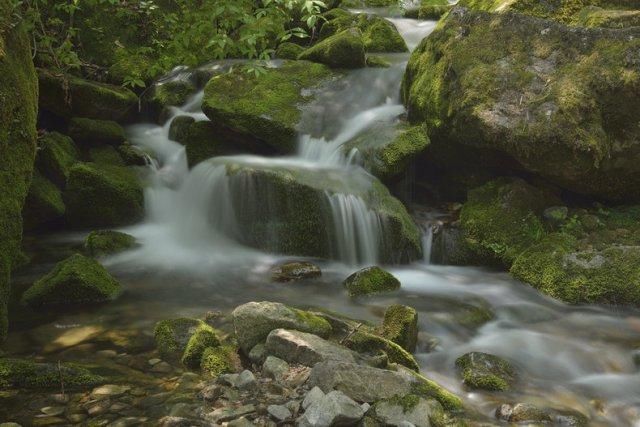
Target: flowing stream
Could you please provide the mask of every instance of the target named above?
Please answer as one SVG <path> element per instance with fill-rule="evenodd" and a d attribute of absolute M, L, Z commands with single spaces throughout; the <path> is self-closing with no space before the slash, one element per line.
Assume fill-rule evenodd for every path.
<path fill-rule="evenodd" d="M 227 310 L 251 300 L 274 300 L 300 306 L 321 307 L 361 319 L 379 322 L 386 306 L 393 303 L 412 305 L 419 313 L 419 346 L 416 356 L 424 373 L 462 396 L 478 412 L 492 418 L 497 405 L 504 402 L 528 402 L 544 407 L 573 409 L 589 415 L 595 425 L 640 426 L 640 367 L 633 362 L 640 364 L 640 312 L 596 306 L 570 307 L 544 296 L 504 274 L 478 268 L 431 265 L 428 258 L 410 265 L 388 267 L 403 282 L 400 293 L 357 300 L 349 299 L 341 288 L 341 281 L 360 266 L 379 262 L 379 243 L 385 239 L 383 220 L 352 191 L 325 193 L 332 217 L 326 220 L 335 237 L 331 261 L 317 261 L 323 270 L 323 277 L 304 284 L 285 285 L 270 283 L 268 270 L 275 263 L 300 257 L 288 257 L 243 246 L 243 232 L 237 224 L 238 196 L 249 210 L 255 193 L 265 190 L 258 185 L 227 176 L 226 167 L 231 164 L 260 169 L 287 168 L 318 174 L 331 174 L 347 190 L 368 183 L 371 177 L 361 166 L 357 151 L 343 149 L 351 140 L 370 131 L 393 126 L 404 111 L 397 94 L 408 55 L 390 55 L 392 68 L 354 70 L 318 95 L 318 100 L 304 112 L 298 153 L 289 157 L 230 156 L 204 162 L 189 170 L 183 146 L 168 139 L 170 118 L 164 126 L 141 124 L 128 129 L 132 142 L 153 152 L 158 162 L 152 166 L 145 195 L 147 215 L 145 222 L 122 230 L 137 237 L 141 247 L 107 259 L 104 264 L 121 280 L 127 292 L 115 303 L 90 312 L 69 313 L 32 331 L 15 332 L 10 339 L 16 352 L 35 351 L 44 336 L 64 341 L 74 329 L 90 326 L 114 329 L 134 327 L 151 331 L 154 321 L 174 316 L 198 316 L 209 310 Z M 455 358 L 469 351 L 484 351 L 511 359 L 523 375 L 512 392 L 501 394 L 468 392 L 463 389 L 454 369 Z M 435 22 L 390 17 L 412 49 L 434 29 Z M 207 120 L 200 110 L 201 92 L 174 112 L 172 117 L 187 114 L 198 120 Z M 53 246 L 80 240 L 83 236 L 52 236 L 48 243 Z M 28 282 L 51 266 L 43 264 L 38 271 L 28 271 L 14 280 Z M 425 229 L 425 253 L 430 253 L 432 226 L 430 216 Z M 30 338 L 26 344 L 17 337 L 26 333 Z"/>

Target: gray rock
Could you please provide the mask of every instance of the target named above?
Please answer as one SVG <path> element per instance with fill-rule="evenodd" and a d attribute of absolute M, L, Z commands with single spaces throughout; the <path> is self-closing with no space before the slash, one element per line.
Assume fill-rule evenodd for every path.
<path fill-rule="evenodd" d="M 338 425 L 347 425 L 354 424 L 364 417 L 364 412 L 360 405 L 340 391 L 332 391 L 321 398 L 308 407 L 303 416 L 299 418 L 298 425 L 302 427 L 328 427 Z"/>
<path fill-rule="evenodd" d="M 267 411 L 271 417 L 280 422 L 288 419 L 292 417 L 292 413 L 286 406 L 280 405 L 270 405 L 267 407 Z"/>
<path fill-rule="evenodd" d="M 267 354 L 276 356 L 288 362 L 311 367 L 319 362 L 331 360 L 352 363 L 356 361 L 355 353 L 343 347 L 312 334 L 292 330 L 280 329 L 276 329 L 269 334 L 266 341 L 266 350 Z"/>
<path fill-rule="evenodd" d="M 321 336 L 327 336 L 331 331 L 331 327 L 327 321 L 313 314 L 288 307 L 280 303 L 268 302 L 252 302 L 236 307 L 232 314 L 235 331 L 240 347 L 247 353 L 256 345 L 264 341 L 272 330 L 280 328 L 292 329 L 315 334 Z"/>
<path fill-rule="evenodd" d="M 551 417 L 549 414 L 533 405 L 525 403 L 518 403 L 514 405 L 508 404 L 503 404 L 498 407 L 495 414 L 498 419 L 514 423 L 551 423 Z"/>
<path fill-rule="evenodd" d="M 437 401 L 412 395 L 398 399 L 398 398 L 377 402 L 374 406 L 375 416 L 386 425 L 393 426 L 400 426 L 404 423 L 408 423 L 417 427 L 431 427 L 430 419 L 436 417 L 441 418 L 444 412 L 442 407 Z"/>
<path fill-rule="evenodd" d="M 247 390 L 252 388 L 256 386 L 256 379 L 253 373 L 249 370 L 245 370 L 239 374 L 235 383 L 234 386 L 235 387 L 242 390 Z"/>
<path fill-rule="evenodd" d="M 215 423 L 219 423 L 231 421 L 237 419 L 241 417 L 256 412 L 256 407 L 250 403 L 249 405 L 243 405 L 239 407 L 225 407 L 219 408 L 209 413 L 205 417 Z"/>
<path fill-rule="evenodd" d="M 302 403 L 302 408 L 306 410 L 307 408 L 324 397 L 326 395 L 325 394 L 319 387 L 315 386 L 308 392 L 304 399 Z"/>
<path fill-rule="evenodd" d="M 384 399 L 388 399 L 398 395 L 402 396 L 410 393 L 412 388 L 412 381 L 410 377 L 396 372 L 367 366 L 363 366 L 349 363 L 329 361 L 318 363 L 313 367 L 309 381 L 310 386 L 317 386 L 324 391 L 338 390 L 355 400 L 369 403 Z"/>
<path fill-rule="evenodd" d="M 267 377 L 274 379 L 277 381 L 281 381 L 284 377 L 289 369 L 289 364 L 283 360 L 279 358 L 272 356 L 268 356 L 263 365 L 262 374 Z"/>
<path fill-rule="evenodd" d="M 228 424 L 227 422 L 227 427 L 252 427 L 256 425 L 253 423 L 245 417 L 244 416 L 232 421 L 231 420 Z"/>
<path fill-rule="evenodd" d="M 252 348 L 248 355 L 249 359 L 255 364 L 261 364 L 264 362 L 265 358 L 265 346 L 263 343 L 259 343 Z"/>
<path fill-rule="evenodd" d="M 201 424 L 186 418 L 171 416 L 165 416 L 159 420 L 159 427 L 190 427 L 195 425 L 199 425 Z"/>

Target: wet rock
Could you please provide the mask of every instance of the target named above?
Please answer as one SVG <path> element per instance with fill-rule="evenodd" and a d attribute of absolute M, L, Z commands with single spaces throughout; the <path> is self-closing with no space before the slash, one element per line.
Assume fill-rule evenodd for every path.
<path fill-rule="evenodd" d="M 216 384 L 210 385 L 201 390 L 198 394 L 199 397 L 204 400 L 210 402 L 214 402 L 220 398 L 224 394 L 224 390 L 223 386 Z"/>
<path fill-rule="evenodd" d="M 414 352 L 416 348 L 418 332 L 418 315 L 415 309 L 411 307 L 402 305 L 390 305 L 385 312 L 383 323 L 383 336 L 399 345 L 408 352 Z"/>
<path fill-rule="evenodd" d="M 86 410 L 89 417 L 96 417 L 104 414 L 108 412 L 111 405 L 111 401 L 109 399 L 105 399 L 100 401 L 96 403 L 88 404 Z"/>
<path fill-rule="evenodd" d="M 173 371 L 173 367 L 168 363 L 163 361 L 155 365 L 151 368 L 151 372 L 156 373 L 164 374 L 165 373 L 169 373 Z"/>
<path fill-rule="evenodd" d="M 279 282 L 288 282 L 319 277 L 321 276 L 321 269 L 316 265 L 309 262 L 300 261 L 298 262 L 289 262 L 272 268 L 271 273 L 272 280 Z"/>
<path fill-rule="evenodd" d="M 381 17 L 371 14 L 343 14 L 323 23 L 319 35 L 322 40 L 349 29 L 359 30 L 364 46 L 366 52 L 405 52 L 408 50 L 407 45 L 395 26 L 389 21 Z"/>
<path fill-rule="evenodd" d="M 94 374 L 88 370 L 76 364 L 72 365 L 51 363 L 36 363 L 29 360 L 2 358 L 0 361 L 0 389 L 22 388 L 29 389 L 43 389 L 60 390 L 60 380 L 63 380 L 67 390 L 81 389 L 98 385 L 105 382 L 105 378 Z"/>
<path fill-rule="evenodd" d="M 209 348 L 216 348 L 220 346 L 220 341 L 215 330 L 210 326 L 204 322 L 199 325 L 189 339 L 183 353 L 181 360 L 184 366 L 192 369 L 196 369 L 200 367 L 204 352 Z"/>
<path fill-rule="evenodd" d="M 141 425 L 147 422 L 149 418 L 143 417 L 123 417 L 125 418 L 120 418 L 113 422 L 107 425 L 109 427 L 127 427 Z"/>
<path fill-rule="evenodd" d="M 116 146 L 121 144 L 126 140 L 124 130 L 117 122 L 106 120 L 96 120 L 84 118 L 74 118 L 69 122 L 68 133 L 75 143 L 86 146 L 107 145 L 111 145 Z"/>
<path fill-rule="evenodd" d="M 634 350 L 632 353 L 632 358 L 633 362 L 636 367 L 636 368 L 640 368 L 640 349 L 638 350 Z"/>
<path fill-rule="evenodd" d="M 237 307 L 233 312 L 233 320 L 236 336 L 241 348 L 248 353 L 255 345 L 264 341 L 272 330 L 282 328 L 297 330 L 327 337 L 332 328 L 326 320 L 307 312 L 288 307 L 280 303 L 266 302 L 252 302 Z"/>
<path fill-rule="evenodd" d="M 373 408 L 374 413 L 377 419 L 389 426 L 400 426 L 404 423 L 408 423 L 417 427 L 430 427 L 432 424 L 442 420 L 444 416 L 444 411 L 440 403 L 432 399 L 427 399 L 412 395 L 398 396 L 388 400 L 384 400 L 376 403 Z"/>
<path fill-rule="evenodd" d="M 200 365 L 202 372 L 212 377 L 216 377 L 224 373 L 231 373 L 239 371 L 241 368 L 241 364 L 237 352 L 237 347 L 230 345 L 223 345 L 216 347 L 209 347 L 203 352 Z"/>
<path fill-rule="evenodd" d="M 399 289 L 401 285 L 398 279 L 388 272 L 376 266 L 372 266 L 358 271 L 349 276 L 343 283 L 350 296 L 357 296 L 374 294 L 395 291 Z"/>
<path fill-rule="evenodd" d="M 366 61 L 364 44 L 362 40 L 362 33 L 357 28 L 351 28 L 326 38 L 317 43 L 300 54 L 299 59 L 322 63 L 332 68 L 342 68 L 349 69 L 365 67 Z"/>
<path fill-rule="evenodd" d="M 351 363 L 355 363 L 355 358 L 353 353 L 347 349 L 338 345 L 325 340 L 315 335 L 292 330 L 278 329 L 271 332 L 267 338 L 266 343 L 266 348 L 267 354 L 278 357 L 290 363 L 299 364 L 311 367 L 319 362 L 331 360 Z"/>
<path fill-rule="evenodd" d="M 506 404 L 500 405 L 496 410 L 496 418 L 505 421 L 516 423 L 550 423 L 552 420 L 549 414 L 533 405 L 522 403 L 518 403 L 514 405 Z"/>
<path fill-rule="evenodd" d="M 345 346 L 361 354 L 371 356 L 373 364 L 382 354 L 383 358 L 380 366 L 385 367 L 385 362 L 397 363 L 417 372 L 419 371 L 419 366 L 412 355 L 397 344 L 379 335 L 362 330 L 358 330 L 347 337 L 344 341 Z"/>
<path fill-rule="evenodd" d="M 285 376 L 289 369 L 289 364 L 283 360 L 273 356 L 268 356 L 265 361 L 262 368 L 262 372 L 263 376 L 274 379 L 277 381 L 281 381 Z"/>
<path fill-rule="evenodd" d="M 497 356 L 485 353 L 477 352 L 472 352 L 459 357 L 456 361 L 456 367 L 466 386 L 471 389 L 479 389 L 493 391 L 504 391 L 509 390 L 515 381 L 516 377 L 515 370 L 508 361 Z"/>
<path fill-rule="evenodd" d="M 53 406 L 49 406 L 41 408 L 41 412 L 46 415 L 51 416 L 57 416 L 61 415 L 65 412 L 66 408 L 62 406 L 52 407 Z"/>
<path fill-rule="evenodd" d="M 96 400 L 100 400 L 108 398 L 114 398 L 122 395 L 128 392 L 131 388 L 131 387 L 123 385 L 107 384 L 94 389 L 91 393 L 90 397 Z"/>
<path fill-rule="evenodd" d="M 92 231 L 87 237 L 85 241 L 85 248 L 89 255 L 96 257 L 100 257 L 115 254 L 126 250 L 136 246 L 136 239 L 132 236 L 128 234 L 111 230 Z"/>
<path fill-rule="evenodd" d="M 184 145 L 188 139 L 188 134 L 190 127 L 197 121 L 191 116 L 181 115 L 174 118 L 170 124 L 169 133 L 169 139 L 180 143 Z"/>
<path fill-rule="evenodd" d="M 156 345 L 162 357 L 171 360 L 177 360 L 181 358 L 192 336 L 199 330 L 208 330 L 215 335 L 215 333 L 211 327 L 199 319 L 183 318 L 165 320 L 158 322 L 155 327 L 154 334 Z"/>
<path fill-rule="evenodd" d="M 343 393 L 339 391 L 331 391 L 308 407 L 303 415 L 298 421 L 298 425 L 304 427 L 327 427 L 337 425 L 347 425 L 354 424 L 364 417 L 364 412 L 360 405 Z"/>
<path fill-rule="evenodd" d="M 292 417 L 292 413 L 286 406 L 280 405 L 268 405 L 267 410 L 268 414 L 277 421 L 281 422 L 286 420 Z"/>
<path fill-rule="evenodd" d="M 191 427 L 195 425 L 202 425 L 187 418 L 178 417 L 172 416 L 165 416 L 159 420 L 159 427 Z"/>
<path fill-rule="evenodd" d="M 56 264 L 52 271 L 37 281 L 22 295 L 22 303 L 33 307 L 50 306 L 65 306 L 107 302 L 118 296 L 122 290 L 120 284 L 96 260 L 76 254 Z"/>
<path fill-rule="evenodd" d="M 585 427 L 589 425 L 589 418 L 583 414 L 579 412 L 571 410 L 556 410 L 552 417 L 555 424 L 568 427 Z"/>

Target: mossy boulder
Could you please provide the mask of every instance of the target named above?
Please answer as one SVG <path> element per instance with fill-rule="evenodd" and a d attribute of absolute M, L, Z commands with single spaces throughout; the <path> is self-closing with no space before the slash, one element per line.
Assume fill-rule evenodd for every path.
<path fill-rule="evenodd" d="M 124 143 L 116 147 L 116 149 L 125 165 L 128 166 L 146 166 L 150 164 L 151 157 L 144 151 L 138 147 L 128 143 Z"/>
<path fill-rule="evenodd" d="M 115 299 L 121 292 L 121 287 L 118 281 L 111 276 L 97 260 L 76 254 L 56 264 L 52 271 L 34 283 L 22 296 L 22 303 L 34 307 L 50 307 L 102 303 Z"/>
<path fill-rule="evenodd" d="M 69 170 L 79 159 L 79 153 L 72 139 L 62 134 L 55 132 L 44 134 L 38 141 L 38 148 L 36 156 L 36 167 L 44 176 L 55 184 L 60 188 L 64 188 L 69 175 Z"/>
<path fill-rule="evenodd" d="M 500 263 L 509 266 L 518 255 L 528 247 L 541 239 L 545 233 L 543 224 L 539 217 L 545 206 L 545 196 L 541 191 L 520 179 L 501 178 L 469 192 L 467 202 L 463 205 L 460 215 L 460 224 L 464 232 L 465 241 L 468 246 L 476 255 L 482 263 Z"/>
<path fill-rule="evenodd" d="M 177 122 L 176 126 L 185 126 L 176 128 L 172 125 L 172 129 L 180 134 L 175 135 L 179 142 L 184 143 L 189 166 L 193 166 L 212 157 L 235 154 L 263 152 L 264 148 L 254 143 L 249 139 L 236 134 L 209 121 L 196 121 L 189 124 Z"/>
<path fill-rule="evenodd" d="M 406 128 L 401 128 L 393 139 L 388 144 L 373 150 L 372 171 L 375 175 L 381 179 L 386 180 L 396 177 L 406 172 L 411 163 L 417 159 L 419 155 L 425 151 L 430 142 L 426 129 L 422 126 L 413 126 Z"/>
<path fill-rule="evenodd" d="M 372 68 L 389 68 L 392 64 L 381 56 L 373 55 L 368 55 L 366 59 L 366 66 Z"/>
<path fill-rule="evenodd" d="M 204 112 L 215 124 L 223 126 L 235 132 L 250 136 L 270 146 L 279 153 L 291 153 L 296 147 L 296 128 L 301 116 L 300 106 L 311 101 L 313 97 L 308 89 L 313 89 L 335 75 L 325 66 L 304 61 L 286 61 L 280 68 L 267 68 L 264 73 L 256 74 L 249 73 L 242 67 L 238 67 L 231 72 L 213 77 L 206 86 L 202 107 Z"/>
<path fill-rule="evenodd" d="M 40 91 L 39 104 L 41 108 L 67 119 L 74 117 L 82 117 L 100 120 L 109 120 L 122 121 L 131 117 L 138 109 L 138 97 L 130 90 L 117 86 L 94 82 L 70 75 L 60 76 L 43 69 L 38 69 L 39 87 Z"/>
<path fill-rule="evenodd" d="M 31 230 L 43 225 L 52 223 L 62 218 L 65 212 L 65 206 L 63 200 L 61 191 L 53 183 L 36 171 L 33 177 L 23 210 L 23 225 L 25 230 Z"/>
<path fill-rule="evenodd" d="M 71 168 L 68 183 L 63 195 L 66 206 L 66 219 L 69 224 L 75 227 L 106 227 L 133 223 L 143 217 L 144 211 L 142 188 L 138 178 L 134 172 L 124 167 L 89 163 L 78 163 Z"/>
<path fill-rule="evenodd" d="M 187 343 L 181 359 L 183 365 L 191 369 L 197 369 L 200 367 L 204 352 L 207 348 L 220 346 L 220 341 L 215 330 L 207 324 L 202 324 L 194 332 Z"/>
<path fill-rule="evenodd" d="M 351 28 L 326 38 L 320 41 L 300 54 L 298 59 L 311 61 L 321 63 L 333 68 L 344 69 L 365 68 L 366 62 L 364 46 L 361 32 L 356 28 Z"/>
<path fill-rule="evenodd" d="M 516 379 L 516 371 L 508 361 L 497 356 L 486 353 L 478 352 L 471 352 L 460 357 L 455 361 L 456 366 L 465 386 L 472 390 L 507 391 L 512 387 Z"/>
<path fill-rule="evenodd" d="M 116 148 L 112 146 L 99 146 L 97 147 L 93 147 L 88 150 L 88 160 L 92 163 L 103 165 L 121 166 L 119 167 L 126 166 L 120 154 Z"/>
<path fill-rule="evenodd" d="M 437 161 L 442 165 L 461 170 L 459 159 L 467 157 L 470 164 L 483 156 L 503 169 L 511 168 L 536 174 L 561 187 L 582 194 L 610 200 L 636 200 L 640 198 L 640 166 L 634 161 L 638 148 L 640 109 L 640 29 L 612 30 L 597 28 L 575 28 L 521 14 L 492 14 L 458 7 L 448 14 L 433 33 L 421 43 L 411 56 L 403 82 L 403 94 L 410 121 L 426 123 L 432 146 L 456 155 L 440 156 Z"/>
<path fill-rule="evenodd" d="M 159 321 L 156 325 L 154 331 L 154 335 L 157 348 L 161 356 L 170 361 L 179 361 L 182 357 L 192 336 L 198 331 L 215 331 L 211 327 L 204 322 L 198 319 L 188 318 L 178 318 Z M 204 347 L 200 350 L 204 351 Z M 194 347 L 196 343 L 194 340 Z"/>
<path fill-rule="evenodd" d="M 26 359 L 0 358 L 0 390 L 14 389 L 18 388 L 23 389 L 45 390 L 50 391 L 59 391 L 62 382 L 66 390 L 80 390 L 90 388 L 104 383 L 106 379 L 91 372 L 87 369 L 81 366 L 73 364 L 45 363 L 37 362 Z"/>
<path fill-rule="evenodd" d="M 364 14 L 348 14 L 339 16 L 324 23 L 321 28 L 320 33 L 320 39 L 323 40 L 349 29 L 354 30 L 359 30 L 364 48 L 366 52 L 379 53 L 384 53 L 407 52 L 408 48 L 404 40 L 393 23 L 377 15 Z"/>
<path fill-rule="evenodd" d="M 256 345 L 265 341 L 270 332 L 276 329 L 290 329 L 313 334 L 326 338 L 332 331 L 331 325 L 324 319 L 317 315 L 290 307 L 283 304 L 272 302 L 250 302 L 236 308 L 232 314 L 236 338 L 241 349 L 247 354 Z"/>
<path fill-rule="evenodd" d="M 371 356 L 376 356 L 381 352 L 386 354 L 390 363 L 396 363 L 406 367 L 414 371 L 419 372 L 420 368 L 416 361 L 410 353 L 394 342 L 374 333 L 361 330 L 358 330 L 347 337 L 344 341 L 344 345 L 357 352 Z"/>
<path fill-rule="evenodd" d="M 6 303 L 9 299 L 9 278 L 11 269 L 16 265 L 19 259 L 22 235 L 22 220 L 21 215 L 25 199 L 29 190 L 33 167 L 36 145 L 36 129 L 38 89 L 37 78 L 32 60 L 30 37 L 24 25 L 16 25 L 12 20 L 14 3 L 6 0 L 0 0 L 0 88 L 0 187 L 3 193 L 0 199 L 0 342 L 4 340 L 8 328 Z"/>
<path fill-rule="evenodd" d="M 166 107 L 173 106 L 183 106 L 196 91 L 194 84 L 188 80 L 182 79 L 175 79 L 164 82 L 161 82 L 153 86 L 148 102 L 154 110 L 159 111 Z"/>
<path fill-rule="evenodd" d="M 301 53 L 306 49 L 298 44 L 290 42 L 285 42 L 278 45 L 275 53 L 275 57 L 281 59 L 296 60 Z"/>
<path fill-rule="evenodd" d="M 446 0 L 422 0 L 418 6 L 406 9 L 404 15 L 405 17 L 414 19 L 427 20 L 437 20 L 454 7 Z"/>
<path fill-rule="evenodd" d="M 349 276 L 342 284 L 347 290 L 350 296 L 361 296 L 396 291 L 400 289 L 401 285 L 400 281 L 390 273 L 377 266 L 371 266 L 358 271 Z"/>
<path fill-rule="evenodd" d="M 200 367 L 201 371 L 206 375 L 214 378 L 226 373 L 233 373 L 238 371 L 241 366 L 236 347 L 229 345 L 223 345 L 215 347 L 210 347 L 205 350 L 202 355 Z"/>
<path fill-rule="evenodd" d="M 70 120 L 68 128 L 68 133 L 76 143 L 89 146 L 104 145 L 121 145 L 125 140 L 125 135 L 124 130 L 117 122 L 109 120 L 99 120 L 77 117 L 75 117 Z"/>
<path fill-rule="evenodd" d="M 401 346 L 402 348 L 411 353 L 415 351 L 417 343 L 418 327 L 418 313 L 414 308 L 403 305 L 395 304 L 388 307 L 385 312 L 382 327 L 382 335 L 386 338 Z"/>
<path fill-rule="evenodd" d="M 111 230 L 101 230 L 97 231 L 92 231 L 85 240 L 84 246 L 88 254 L 94 257 L 98 257 L 115 254 L 132 248 L 136 246 L 136 241 L 135 237 L 122 232 Z"/>

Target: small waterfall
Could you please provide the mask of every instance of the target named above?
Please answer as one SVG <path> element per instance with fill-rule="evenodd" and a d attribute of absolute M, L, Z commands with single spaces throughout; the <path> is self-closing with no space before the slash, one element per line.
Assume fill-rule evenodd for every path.
<path fill-rule="evenodd" d="M 426 264 L 430 264 L 431 262 L 432 251 L 433 243 L 434 230 L 434 226 L 430 224 L 426 224 L 428 225 L 422 227 L 422 241 L 423 259 Z"/>

